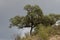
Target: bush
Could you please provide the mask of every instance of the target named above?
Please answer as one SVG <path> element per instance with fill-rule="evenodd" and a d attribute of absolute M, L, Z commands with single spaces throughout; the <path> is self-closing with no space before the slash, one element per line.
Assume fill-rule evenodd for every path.
<path fill-rule="evenodd" d="M 50 26 L 45 26 L 41 24 L 39 24 L 35 29 L 35 34 L 40 35 L 38 36 L 42 39 L 40 40 L 48 40 L 51 35 L 56 35 L 57 33 L 57 31 L 53 28 Z"/>

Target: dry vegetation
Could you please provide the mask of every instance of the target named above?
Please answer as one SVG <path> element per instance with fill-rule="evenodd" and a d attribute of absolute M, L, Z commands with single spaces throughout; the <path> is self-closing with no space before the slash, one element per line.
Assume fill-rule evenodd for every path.
<path fill-rule="evenodd" d="M 27 34 L 26 35 L 25 37 L 21 38 L 18 36 L 17 35 L 17 39 L 15 40 L 60 40 L 60 29 L 56 29 L 51 27 L 51 26 L 46 27 L 42 25 L 41 25 L 37 26 L 37 27 L 32 36 Z M 36 34 L 35 32 L 36 30 Z"/>

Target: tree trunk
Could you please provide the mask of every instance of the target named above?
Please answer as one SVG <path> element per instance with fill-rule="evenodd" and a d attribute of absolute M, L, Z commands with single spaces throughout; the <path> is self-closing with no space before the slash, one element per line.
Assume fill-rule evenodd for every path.
<path fill-rule="evenodd" d="M 33 26 L 32 28 L 31 26 L 30 35 L 32 35 Z"/>

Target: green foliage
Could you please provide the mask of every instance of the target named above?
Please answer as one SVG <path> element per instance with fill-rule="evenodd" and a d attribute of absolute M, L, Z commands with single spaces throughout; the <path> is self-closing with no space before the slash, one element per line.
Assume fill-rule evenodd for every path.
<path fill-rule="evenodd" d="M 11 21 L 11 25 L 9 26 L 13 26 L 13 25 L 19 28 L 30 27 L 31 27 L 31 31 L 29 32 L 32 32 L 33 27 L 35 27 L 38 23 L 42 22 L 40 21 L 43 16 L 43 13 L 40 7 L 37 5 L 31 6 L 33 5 L 25 5 L 24 8 L 27 12 L 27 15 L 23 17 L 17 16 L 13 17 L 12 19 L 11 17 L 10 23 Z"/>
<path fill-rule="evenodd" d="M 36 34 L 38 34 L 40 36 L 41 40 L 47 40 L 48 34 L 48 32 L 45 27 L 41 24 L 42 25 L 38 25 L 35 29 Z"/>
<path fill-rule="evenodd" d="M 11 27 L 15 26 L 19 28 L 31 27 L 30 33 L 32 33 L 33 28 L 36 27 L 35 31 L 37 32 L 35 33 L 40 33 L 42 37 L 42 38 L 46 38 L 44 37 L 49 35 L 48 34 L 50 31 L 49 32 L 50 28 L 49 29 L 45 27 L 47 26 L 47 27 L 52 25 L 57 21 L 55 20 L 60 19 L 60 15 L 51 14 L 47 15 L 43 15 L 43 13 L 40 7 L 37 5 L 31 6 L 33 5 L 25 5 L 24 8 L 27 12 L 27 15 L 25 16 L 16 16 L 10 19 L 11 25 L 10 23 L 10 27 L 13 26 Z M 44 24 L 39 26 L 38 27 L 39 24 Z M 40 28 L 41 26 L 41 30 Z M 44 30 L 44 31 L 43 32 L 43 30 Z M 48 30 L 48 31 L 47 32 L 47 30 Z M 40 31 L 41 31 L 42 32 L 40 32 Z M 45 34 L 46 34 L 47 35 L 45 35 Z"/>
<path fill-rule="evenodd" d="M 27 5 L 23 8 L 27 11 L 27 16 L 29 19 L 28 20 L 30 21 L 31 25 L 34 25 L 35 26 L 41 19 L 43 15 L 41 8 L 37 5 L 33 6 L 29 5 Z M 29 10 L 29 11 L 28 12 L 28 10 Z"/>
<path fill-rule="evenodd" d="M 47 26 L 47 27 L 41 24 L 39 25 L 35 28 L 35 36 L 37 33 L 37 36 L 38 34 L 41 39 L 42 40 L 48 40 L 50 36 L 55 35 L 59 35 L 58 32 L 60 32 L 60 31 L 58 31 L 50 26 Z"/>
<path fill-rule="evenodd" d="M 53 17 L 49 16 L 50 15 L 46 15 L 46 17 L 45 15 L 42 21 L 42 24 L 46 26 L 51 25 L 52 25 L 56 22 Z"/>
<path fill-rule="evenodd" d="M 49 14 L 49 16 L 53 17 L 56 21 L 59 20 L 60 20 L 60 14 Z"/>
<path fill-rule="evenodd" d="M 10 21 L 13 22 L 11 23 L 15 25 L 19 24 L 20 20 L 21 21 L 19 16 L 15 16 L 15 17 L 10 19 Z"/>
<path fill-rule="evenodd" d="M 14 17 L 9 20 L 11 23 L 10 24 L 10 28 L 14 26 L 21 27 L 22 23 L 23 25 L 24 19 L 23 21 L 24 17 L 16 16 Z"/>
<path fill-rule="evenodd" d="M 10 24 L 16 25 L 20 24 L 24 25 L 25 23 L 26 26 L 30 24 L 31 24 L 31 26 L 35 25 L 36 24 L 40 21 L 43 16 L 43 13 L 40 7 L 37 5 L 31 6 L 33 5 L 27 5 L 23 8 L 27 11 L 27 15 L 24 17 L 16 16 L 12 18 L 11 18 L 10 22 L 12 23 Z M 39 20 L 39 21 L 38 22 L 38 20 Z"/>

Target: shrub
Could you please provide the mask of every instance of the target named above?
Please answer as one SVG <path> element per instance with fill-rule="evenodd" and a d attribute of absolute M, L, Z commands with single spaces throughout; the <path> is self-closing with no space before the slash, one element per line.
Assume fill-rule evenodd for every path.
<path fill-rule="evenodd" d="M 41 24 L 39 24 L 35 29 L 35 34 L 40 35 L 38 36 L 42 39 L 40 40 L 48 40 L 51 35 L 56 35 L 57 34 L 57 30 L 56 30 L 50 26 L 45 26 Z"/>

